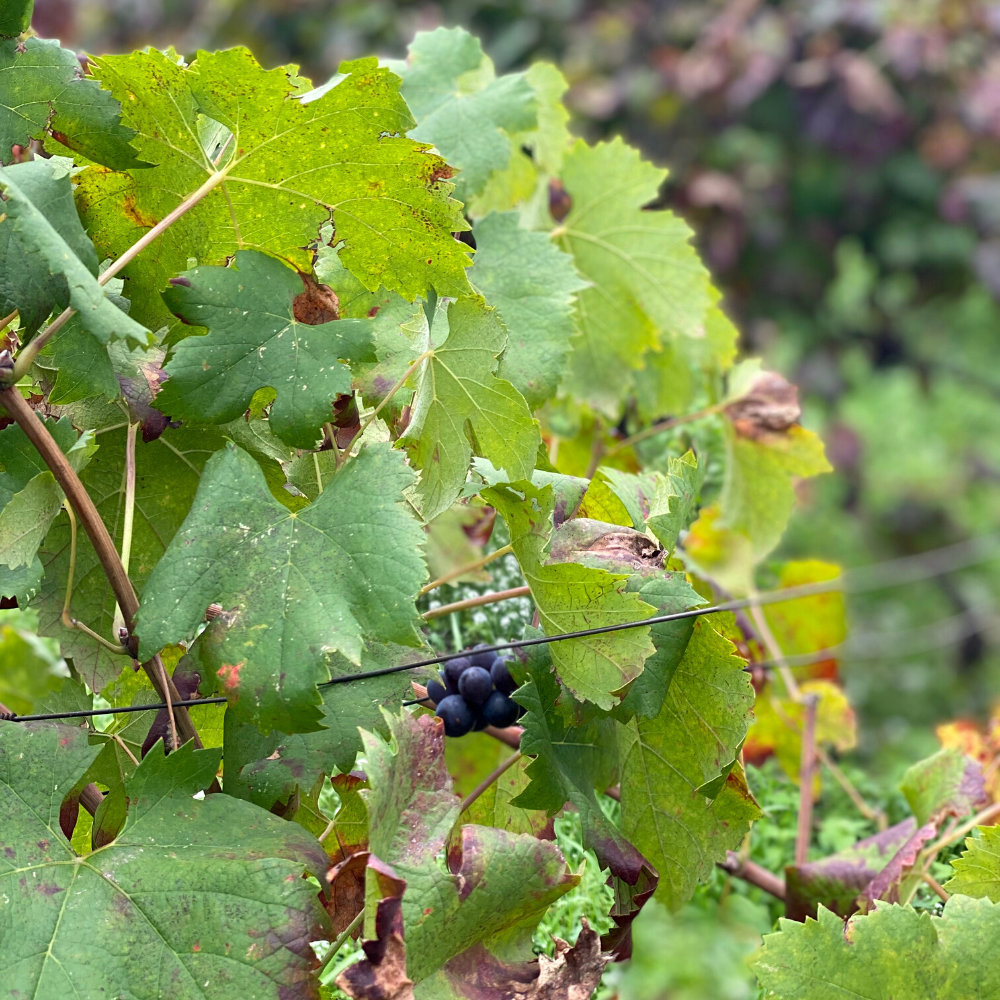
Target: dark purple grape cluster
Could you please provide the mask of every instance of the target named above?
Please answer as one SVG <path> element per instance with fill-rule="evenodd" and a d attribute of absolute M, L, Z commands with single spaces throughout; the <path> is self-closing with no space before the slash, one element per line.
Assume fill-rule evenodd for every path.
<path fill-rule="evenodd" d="M 428 697 L 434 702 L 437 716 L 444 721 L 445 733 L 449 736 L 461 736 L 471 731 L 479 731 L 490 725 L 502 728 L 512 725 L 523 713 L 523 709 L 510 696 L 517 686 L 507 667 L 508 658 L 494 652 L 477 652 L 477 647 L 467 656 L 457 657 L 445 663 L 439 680 L 431 680 L 427 686 Z"/>

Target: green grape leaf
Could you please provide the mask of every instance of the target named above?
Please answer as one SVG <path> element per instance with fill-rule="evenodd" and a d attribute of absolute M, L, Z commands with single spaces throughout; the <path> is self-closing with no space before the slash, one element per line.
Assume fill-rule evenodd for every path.
<path fill-rule="evenodd" d="M 22 491 L 16 494 L 0 513 L 0 562 L 13 569 L 31 564 L 51 522 L 62 506 L 63 494 L 51 472 L 44 472 L 33 478 Z"/>
<path fill-rule="evenodd" d="M 61 799 L 98 749 L 87 745 L 87 731 L 66 726 L 0 723 L 0 798 L 4 803 L 5 822 L 0 837 L 0 887 L 9 919 L 0 930 L 4 989 L 15 995 L 52 996 L 64 994 L 71 970 L 73 991 L 79 995 L 156 996 L 167 994 L 178 1000 L 203 1000 L 207 993 L 277 998 L 307 987 L 313 963 L 308 941 L 330 935 L 314 886 L 302 876 L 308 872 L 322 878 L 328 861 L 319 844 L 300 827 L 226 795 L 212 795 L 199 802 L 191 796 L 212 782 L 219 757 L 218 751 L 194 751 L 191 743 L 170 755 L 150 754 L 127 781 L 128 819 L 116 841 L 89 855 L 76 857 L 59 826 Z M 144 961 L 108 961 L 121 953 L 122 927 L 127 927 L 130 953 L 144 956 Z M 261 927 L 269 932 L 266 947 L 261 941 Z M 191 920 L 194 911 L 205 919 Z"/>
<path fill-rule="evenodd" d="M 573 202 L 568 216 L 555 231 L 560 247 L 572 255 L 577 271 L 593 285 L 579 293 L 577 301 L 578 340 L 574 342 L 563 390 L 569 395 L 616 416 L 622 397 L 632 384 L 634 370 L 642 368 L 647 351 L 659 349 L 661 331 L 691 337 L 703 336 L 706 315 L 712 303 L 708 274 L 690 243 L 691 229 L 670 211 L 644 211 L 642 206 L 656 198 L 664 173 L 641 159 L 639 153 L 617 140 L 591 147 L 579 140 L 563 162 L 562 181 Z"/>
<path fill-rule="evenodd" d="M 227 712 L 226 727 L 240 725 L 254 731 L 249 735 L 257 737 L 251 752 L 232 750 L 227 734 L 225 759 L 235 777 L 227 780 L 226 791 L 269 809 L 277 802 L 287 802 L 296 789 L 305 795 L 319 776 L 331 774 L 335 769 L 345 773 L 350 771 L 361 748 L 359 728 L 387 735 L 388 731 L 382 711 L 385 706 L 397 706 L 412 695 L 411 679 L 407 671 L 323 688 L 322 729 L 316 732 L 291 734 L 273 733 L 265 737 L 249 722 L 241 722 Z M 366 671 L 406 661 L 397 647 L 363 651 L 361 669 Z M 351 665 L 345 662 L 333 666 L 333 676 L 345 676 L 351 673 Z M 407 651 L 409 658 L 415 658 L 412 651 Z"/>
<path fill-rule="evenodd" d="M 547 563 L 553 516 L 553 491 L 551 485 L 539 489 L 524 481 L 505 487 L 499 486 L 482 491 L 484 499 L 497 509 L 508 525 L 513 549 L 539 611 L 540 623 L 546 634 L 563 633 L 619 623 L 637 621 L 649 616 L 653 609 L 634 594 L 621 592 L 627 576 L 573 563 Z M 552 646 L 552 659 L 557 676 L 576 697 L 608 710 L 620 700 L 620 692 L 641 673 L 646 658 L 654 651 L 647 627 L 637 627 L 616 632 L 562 641 Z"/>
<path fill-rule="evenodd" d="M 581 722 L 573 718 L 570 706 L 563 706 L 563 692 L 550 667 L 549 655 L 542 651 L 529 653 L 527 682 L 517 689 L 515 699 L 527 710 L 522 720 L 521 752 L 533 759 L 525 769 L 530 785 L 512 802 L 516 806 L 555 813 L 568 801 L 576 807 L 582 819 L 586 842 L 595 848 L 602 863 L 609 866 L 616 875 L 624 875 L 641 867 L 643 861 L 605 816 L 596 798 L 595 789 L 603 790 L 613 783 L 620 767 L 618 742 L 621 728 L 613 719 L 597 717 Z"/>
<path fill-rule="evenodd" d="M 974 897 L 985 897 L 995 903 L 1000 902 L 1000 827 L 978 827 L 979 838 L 968 837 L 965 842 L 966 849 L 960 857 L 952 860 L 953 876 L 944 884 L 948 892 Z"/>
<path fill-rule="evenodd" d="M 990 946 L 1000 932 L 1000 907 L 990 902 L 957 895 L 950 898 L 939 917 L 904 906 L 880 903 L 872 913 L 852 917 L 846 924 L 830 911 L 820 907 L 818 918 L 799 923 L 785 918 L 779 919 L 779 931 L 765 936 L 763 946 L 753 958 L 753 967 L 766 997 L 776 1000 L 842 1000 L 847 996 L 861 1000 L 884 1000 L 888 998 L 963 997 L 988 997 L 1000 994 L 1000 975 Z"/>
<path fill-rule="evenodd" d="M 224 443 L 220 434 L 203 428 L 171 428 L 153 442 L 136 441 L 136 496 L 129 575 L 140 594 L 149 575 L 184 518 L 192 502 L 201 469 L 210 455 Z M 56 518 L 39 552 L 46 572 L 37 602 L 40 634 L 57 637 L 64 656 L 72 658 L 76 671 L 97 692 L 119 676 L 124 661 L 78 630 L 65 628 L 61 620 L 70 560 L 70 528 L 66 518 Z M 122 471 L 126 444 L 126 429 L 101 429 L 99 450 L 81 474 L 81 480 L 95 504 L 117 547 L 121 545 L 125 504 L 125 485 Z M 114 623 L 116 607 L 114 594 L 91 546 L 79 538 L 70 613 L 109 640 L 117 639 Z"/>
<path fill-rule="evenodd" d="M 510 134 L 534 128 L 537 123 L 535 91 L 523 73 L 496 77 L 492 62 L 484 55 L 479 40 L 461 28 L 441 28 L 417 34 L 409 49 L 406 63 L 389 63 L 402 78 L 402 95 L 418 120 L 413 137 L 432 144 L 459 172 L 455 192 L 464 201 L 482 190 L 491 173 L 505 168 L 510 160 L 512 149 Z"/>
<path fill-rule="evenodd" d="M 137 317 L 156 326 L 169 319 L 157 297 L 170 278 L 187 268 L 192 257 L 201 265 L 220 265 L 238 249 L 256 249 L 280 257 L 304 272 L 312 266 L 308 247 L 332 218 L 341 261 L 372 292 L 381 285 L 411 300 L 433 285 L 444 296 L 467 292 L 468 249 L 450 235 L 467 227 L 458 203 L 448 198 L 450 167 L 403 134 L 414 123 L 398 92 L 399 80 L 372 58 L 342 65 L 345 76 L 337 85 L 307 102 L 302 99 L 309 85 L 290 67 L 263 70 L 246 49 L 237 48 L 213 53 L 201 52 L 189 66 L 170 55 L 151 50 L 93 60 L 93 72 L 123 105 L 124 119 L 138 133 L 133 144 L 154 168 L 125 174 L 90 167 L 81 176 L 77 199 L 89 231 L 99 235 L 98 251 L 114 259 L 195 191 L 201 199 L 157 239 L 153 247 L 124 270 Z M 198 127 L 208 118 L 221 127 L 222 142 L 202 142 Z"/>
<path fill-rule="evenodd" d="M 615 716 L 623 721 L 636 714 L 649 718 L 659 715 L 675 672 L 685 653 L 693 631 L 695 619 L 689 618 L 651 626 L 651 638 L 655 647 L 655 653 L 647 659 L 642 673 L 633 681 L 621 703 L 615 710 Z M 642 600 L 655 608 L 657 615 L 671 614 L 696 607 L 707 602 L 691 586 L 683 573 L 667 572 L 645 577 L 637 575 L 630 579 L 628 589 L 637 593 Z"/>
<path fill-rule="evenodd" d="M 513 834 L 487 827 L 464 825 L 448 847 L 445 867 L 437 860 L 459 815 L 459 799 L 453 794 L 443 755 L 443 726 L 431 716 L 416 718 L 405 714 L 389 717 L 392 745 L 368 733 L 363 734 L 369 789 L 361 793 L 369 809 L 370 850 L 385 865 L 389 865 L 402 891 L 402 914 L 407 956 L 406 973 L 417 985 L 453 960 L 461 966 L 463 954 L 480 945 L 492 960 L 531 960 L 531 933 L 547 906 L 580 880 L 568 871 L 558 847 L 528 835 Z"/>
<path fill-rule="evenodd" d="M 574 717 L 580 708 L 566 695 L 552 672 L 549 652 L 538 646 L 528 652 L 528 679 L 515 694 L 516 700 L 525 707 L 521 751 L 534 757 L 523 773 L 531 784 L 511 802 L 511 806 L 555 813 L 568 800 L 580 813 L 585 845 L 593 849 L 602 868 L 610 869 L 616 902 L 610 914 L 615 926 L 602 942 L 605 949 L 625 959 L 630 953 L 630 924 L 655 889 L 659 875 L 648 860 L 607 816 L 595 796 L 595 789 L 604 790 L 616 781 L 620 772 L 619 745 L 623 729 L 615 720 L 598 716 L 582 721 Z"/>
<path fill-rule="evenodd" d="M 572 259 L 558 248 L 546 235 L 520 228 L 517 213 L 489 214 L 474 226 L 477 249 L 474 265 L 469 274 L 472 283 L 496 309 L 508 330 L 508 341 L 499 370 L 500 375 L 511 382 L 523 395 L 533 410 L 554 394 L 562 377 L 571 348 L 570 339 L 576 330 L 572 308 L 575 294 L 589 285 L 574 271 Z"/>
<path fill-rule="evenodd" d="M 0 71 L 5 81 L 0 106 L 0 163 L 10 163 L 12 144 L 26 146 L 30 140 L 51 137 L 61 146 L 79 153 L 90 160 L 117 169 L 144 166 L 129 143 L 135 132 L 121 125 L 119 103 L 93 80 L 84 78 L 78 55 L 53 41 L 29 38 L 21 42 L 12 39 L 0 41 Z M 16 16 L 18 11 L 8 11 L 10 4 L 5 4 L 3 18 Z"/>
<path fill-rule="evenodd" d="M 364 320 L 343 319 L 312 326 L 297 319 L 296 298 L 304 293 L 300 276 L 279 261 L 255 251 L 239 251 L 230 267 L 203 267 L 182 273 L 163 296 L 170 309 L 186 323 L 208 328 L 208 335 L 187 337 L 176 346 L 165 370 L 170 377 L 157 397 L 157 407 L 173 416 L 212 424 L 233 420 L 246 410 L 256 390 L 269 386 L 278 393 L 270 411 L 270 427 L 283 442 L 310 449 L 322 434 L 321 425 L 332 418 L 332 403 L 336 396 L 351 390 L 351 372 L 343 360 L 370 357 L 370 323 Z"/>
<path fill-rule="evenodd" d="M 14 38 L 23 32 L 28 30 L 30 26 L 34 0 L 8 0 L 0 14 L 0 38 Z"/>
<path fill-rule="evenodd" d="M 900 787 L 919 823 L 938 822 L 945 816 L 964 817 L 986 803 L 988 797 L 982 768 L 979 763 L 956 748 L 944 748 L 933 755 L 911 766 L 902 777 Z"/>
<path fill-rule="evenodd" d="M 330 677 L 326 657 L 337 650 L 356 664 L 365 645 L 377 641 L 416 645 L 418 616 L 412 599 L 427 576 L 421 551 L 423 531 L 399 497 L 414 480 L 401 455 L 384 446 L 368 447 L 343 466 L 312 505 L 293 512 L 273 499 L 257 463 L 245 452 L 231 444 L 207 462 L 192 509 L 149 578 L 137 618 L 140 655 L 145 660 L 168 643 L 193 636 L 209 604 L 217 602 L 226 610 L 198 639 L 192 651 L 204 682 L 210 678 L 231 700 L 238 714 L 258 713 L 258 727 L 296 733 L 315 729 L 320 719 L 317 683 Z"/>
<path fill-rule="evenodd" d="M 32 335 L 53 309 L 65 307 L 69 300 L 69 292 L 64 275 L 30 250 L 30 244 L 24 244 L 13 223 L 0 225 L 0 314 L 5 316 L 18 309 L 23 339 Z M 98 261 L 92 244 L 80 222 L 73 199 L 70 164 L 62 158 L 40 158 L 8 167 L 9 175 L 15 178 L 24 196 L 30 200 L 61 237 L 68 248 L 92 275 L 97 275 Z"/>
<path fill-rule="evenodd" d="M 736 847 L 760 812 L 743 781 L 736 759 L 749 725 L 754 692 L 748 675 L 743 669 L 746 662 L 734 655 L 732 644 L 703 619 L 698 619 L 682 660 L 676 667 L 659 714 L 653 718 L 638 718 L 629 729 L 631 740 L 624 752 L 621 789 L 623 832 L 660 871 L 659 898 L 674 910 L 680 907 L 728 850 Z M 721 791 L 710 797 L 703 790 L 721 783 Z"/>
<path fill-rule="evenodd" d="M 4 198 L 5 225 L 9 225 L 22 250 L 24 260 L 14 273 L 38 276 L 45 273 L 55 276 L 47 285 L 58 289 L 58 299 L 65 297 L 76 311 L 85 330 L 103 343 L 118 338 L 128 338 L 140 344 L 149 342 L 149 332 L 110 301 L 88 265 L 94 263 L 92 247 L 82 261 L 75 250 L 82 243 L 78 220 L 74 223 L 70 216 L 70 205 L 63 199 L 51 206 L 51 185 L 39 181 L 39 170 L 21 171 L 29 163 L 0 168 L 0 185 Z M 44 318 L 38 314 L 46 306 L 35 290 L 29 300 L 29 314 L 33 320 Z M 61 188 L 68 189 L 68 176 L 64 176 Z M 54 223 L 40 206 L 49 207 Z M 11 289 L 15 302 L 21 293 Z"/>
<path fill-rule="evenodd" d="M 576 516 L 589 485 L 589 480 L 536 467 L 531 476 L 531 483 L 537 488 L 551 487 L 553 498 L 553 526 L 557 528 L 566 521 Z M 476 458 L 473 463 L 473 468 L 476 474 L 481 477 L 487 486 L 496 486 L 507 482 L 503 472 L 484 459 Z"/>
<path fill-rule="evenodd" d="M 0 597 L 15 598 L 20 606 L 25 606 L 33 599 L 40 589 L 44 572 L 44 568 L 38 556 L 27 566 L 20 567 L 16 570 L 12 570 L 4 565 L 0 565 Z"/>
<path fill-rule="evenodd" d="M 522 395 L 510 383 L 494 375 L 497 359 L 503 350 L 506 338 L 502 323 L 481 298 L 463 298 L 449 306 L 447 336 L 434 347 L 430 342 L 432 331 L 428 330 L 425 350 L 431 353 L 421 366 L 412 403 L 410 423 L 400 440 L 422 474 L 420 487 L 421 513 L 428 520 L 450 507 L 465 482 L 473 450 L 503 470 L 511 480 L 530 477 L 541 438 Z"/>
<path fill-rule="evenodd" d="M 0 563 L 12 570 L 33 566 L 40 543 L 63 505 L 63 494 L 54 477 L 21 430 L 14 424 L 0 432 L 5 468 L 0 468 Z M 87 465 L 97 448 L 92 432 L 85 432 L 78 437 L 67 420 L 60 420 L 53 429 L 57 440 L 71 466 L 79 473 Z"/>
<path fill-rule="evenodd" d="M 664 549 L 670 552 L 674 549 L 681 531 L 685 530 L 696 515 L 705 470 L 700 467 L 694 454 L 690 451 L 681 456 L 670 458 L 666 476 L 657 476 L 654 492 L 646 518 L 646 524 Z"/>
<path fill-rule="evenodd" d="M 49 380 L 55 378 L 48 394 L 49 403 L 65 405 L 96 396 L 115 401 L 124 396 L 129 405 L 131 418 L 142 422 L 144 437 L 147 431 L 147 419 L 152 412 L 164 420 L 151 406 L 152 394 L 148 384 L 154 370 L 158 373 L 164 352 L 155 333 L 146 347 L 130 347 L 122 340 L 104 344 L 86 334 L 79 315 L 74 313 L 64 325 L 58 329 L 41 350 L 35 362 L 38 367 L 46 370 Z M 108 298 L 127 314 L 132 304 L 120 294 L 123 281 L 114 277 L 105 287 Z"/>
<path fill-rule="evenodd" d="M 23 430 L 14 423 L 0 429 L 0 455 L 4 456 L 0 469 L 0 510 L 4 509 L 16 494 L 20 493 L 37 476 L 49 471 L 44 461 Z M 65 455 L 73 455 L 71 462 L 78 471 L 83 470 L 95 449 L 92 433 L 78 434 L 69 418 L 63 417 L 56 420 L 37 415 Z"/>
<path fill-rule="evenodd" d="M 20 610 L 2 610 L 0 614 L 0 701 L 13 712 L 23 714 L 34 712 L 36 704 L 49 698 L 66 684 L 74 683 L 65 675 L 65 666 L 61 664 L 57 647 L 51 641 L 40 638 L 35 632 L 30 614 Z"/>
<path fill-rule="evenodd" d="M 109 356 L 108 345 L 102 343 L 87 334 L 78 314 L 74 314 L 48 341 L 37 356 L 36 363 L 39 367 L 46 369 L 49 376 L 55 378 L 49 393 L 49 401 L 55 405 L 66 405 L 95 395 L 111 400 L 118 398 L 122 391 Z"/>

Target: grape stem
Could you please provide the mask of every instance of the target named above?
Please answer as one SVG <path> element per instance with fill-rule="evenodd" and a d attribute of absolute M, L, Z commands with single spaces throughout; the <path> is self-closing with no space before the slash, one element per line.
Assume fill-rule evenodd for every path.
<path fill-rule="evenodd" d="M 459 567 L 441 576 L 424 586 L 419 592 L 421 596 L 441 586 L 465 575 L 476 571 L 484 567 L 493 561 L 512 552 L 512 545 L 508 544 L 477 560 Z"/>
<path fill-rule="evenodd" d="M 492 592 L 463 600 L 440 606 L 425 612 L 423 616 L 425 620 L 430 620 L 470 608 L 496 603 L 506 600 L 530 595 L 530 587 L 526 585 L 519 587 L 497 592 Z"/>
<path fill-rule="evenodd" d="M 365 909 L 363 905 L 351 922 L 329 947 L 320 959 L 321 964 L 320 979 L 324 976 L 328 967 L 339 951 L 360 925 L 364 916 Z"/>
<path fill-rule="evenodd" d="M 132 631 L 139 602 L 132 584 L 122 565 L 117 549 L 91 497 L 45 424 L 35 413 L 15 387 L 0 387 L 0 404 L 15 421 L 35 448 L 59 484 L 88 536 L 125 619 L 128 636 L 127 647 L 133 656 L 136 652 L 136 641 Z M 182 700 L 171 679 L 165 674 L 158 653 L 142 665 L 157 693 L 163 701 L 170 703 Z M 182 708 L 177 714 L 177 727 L 185 742 L 193 740 L 198 750 L 202 744 L 186 710 Z"/>
<path fill-rule="evenodd" d="M 210 174 L 207 180 L 131 246 L 97 278 L 98 285 L 104 285 L 125 267 L 166 230 L 223 182 L 228 172 L 228 168 Z M 13 385 L 26 375 L 39 352 L 51 338 L 77 311 L 69 305 L 39 334 L 21 349 L 15 362 L 11 383 Z"/>

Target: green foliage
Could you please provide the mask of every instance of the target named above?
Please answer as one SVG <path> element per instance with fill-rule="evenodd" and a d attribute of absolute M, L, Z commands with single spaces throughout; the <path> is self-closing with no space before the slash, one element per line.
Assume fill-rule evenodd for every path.
<path fill-rule="evenodd" d="M 530 477 L 539 445 L 539 436 L 523 397 L 510 383 L 493 375 L 497 357 L 503 350 L 506 339 L 504 327 L 495 311 L 487 307 L 482 299 L 462 298 L 448 307 L 446 336 L 442 341 L 432 340 L 432 330 L 428 327 L 426 339 L 414 345 L 430 355 L 421 368 L 411 406 L 410 424 L 401 439 L 417 467 L 421 469 L 421 513 L 428 520 L 449 508 L 465 482 L 473 449 L 504 471 L 509 481 Z"/>
<path fill-rule="evenodd" d="M 632 371 L 640 368 L 673 337 L 700 337 L 711 300 L 708 275 L 689 242 L 691 229 L 670 212 L 643 212 L 644 205 L 653 199 L 664 176 L 620 140 L 592 148 L 578 141 L 565 159 L 561 177 L 573 205 L 558 233 L 559 246 L 572 256 L 579 273 L 592 284 L 577 296 L 578 343 L 571 358 L 567 388 L 574 397 L 591 403 L 602 412 L 613 413 L 631 384 Z"/>
<path fill-rule="evenodd" d="M 420 34 L 410 46 L 406 64 L 390 64 L 403 79 L 402 95 L 419 123 L 413 134 L 415 138 L 432 144 L 459 172 L 455 192 L 464 202 L 481 192 L 490 174 L 507 167 L 512 153 L 511 135 L 534 128 L 538 122 L 534 92 L 525 74 L 507 74 L 497 79 L 491 61 L 484 55 L 479 41 L 467 32 L 455 27 Z"/>
<path fill-rule="evenodd" d="M 75 856 L 60 829 L 60 797 L 95 753 L 82 730 L 49 724 L 32 727 L 4 722 L 0 789 L 8 818 L 1 836 L 0 886 L 21 919 L 1 932 L 7 989 L 54 997 L 72 979 L 78 992 L 92 996 L 109 987 L 121 993 L 159 993 L 167 981 L 174 996 L 202 997 L 205 981 L 229 996 L 248 991 L 277 998 L 284 983 L 305 983 L 309 965 L 300 943 L 323 933 L 326 918 L 303 872 L 321 873 L 326 859 L 308 833 L 248 804 L 215 796 L 198 803 L 191 795 L 211 783 L 219 753 L 186 747 L 168 757 L 152 753 L 126 784 L 130 808 L 126 826 L 115 842 L 86 857 Z M 143 954 L 149 961 L 107 961 L 121 946 L 125 928 L 132 955 Z M 275 936 L 266 949 L 258 941 L 262 920 Z M 195 907 L 205 918 L 194 922 L 189 916 Z"/>
<path fill-rule="evenodd" d="M 966 849 L 961 856 L 953 861 L 954 875 L 946 884 L 948 892 L 976 897 L 984 897 L 995 903 L 1000 902 L 1000 831 L 995 827 L 979 827 L 980 838 L 969 838 L 966 842 Z"/>
<path fill-rule="evenodd" d="M 940 917 L 917 913 L 910 908 L 882 904 L 871 914 L 852 918 L 845 929 L 841 920 L 829 911 L 821 908 L 817 920 L 808 919 L 803 925 L 781 919 L 778 932 L 768 936 L 753 964 L 767 996 L 782 1000 L 832 1000 L 848 993 L 857 997 L 986 996 L 1000 989 L 1000 975 L 984 949 L 1000 924 L 1000 908 L 986 900 L 955 896 L 947 902 Z"/>
<path fill-rule="evenodd" d="M 233 612 L 215 621 L 199 638 L 192 653 L 205 679 L 212 676 L 240 714 L 255 716 L 262 727 L 302 732 L 314 728 L 318 720 L 316 682 L 329 676 L 324 656 L 338 651 L 357 664 L 366 639 L 416 644 L 416 613 L 411 597 L 424 577 L 419 526 L 397 498 L 413 478 L 399 454 L 382 447 L 370 447 L 343 468 L 312 505 L 294 513 L 274 500 L 253 457 L 231 444 L 206 464 L 192 509 L 149 578 L 139 617 L 140 655 L 147 658 L 168 642 L 192 637 L 208 606 L 217 601 Z M 377 537 L 389 541 L 393 553 L 391 573 L 385 555 L 378 555 Z M 325 576 L 324 566 L 329 559 L 341 568 L 342 577 Z M 316 570 L 309 572 L 310 559 L 318 561 Z M 274 622 L 262 630 L 261 621 Z"/>
<path fill-rule="evenodd" d="M 660 873 L 661 899 L 674 909 L 689 899 L 697 883 L 709 875 L 711 865 L 737 846 L 760 813 L 735 757 L 746 734 L 752 690 L 741 662 L 731 654 L 728 641 L 703 622 L 697 624 L 669 685 L 659 713 L 653 718 L 636 720 L 623 753 L 622 822 L 624 832 L 651 861 Z"/>
<path fill-rule="evenodd" d="M 172 287 L 162 296 L 167 305 L 186 323 L 209 328 L 207 337 L 188 337 L 178 345 L 165 369 L 169 379 L 158 400 L 159 407 L 178 417 L 222 424 L 243 414 L 257 389 L 268 387 L 278 393 L 270 411 L 269 426 L 281 440 L 307 449 L 316 443 L 335 397 L 351 390 L 350 368 L 340 360 L 366 360 L 370 352 L 370 324 L 355 319 L 309 326 L 299 322 L 293 313 L 296 296 L 305 294 L 299 277 L 272 257 L 253 251 L 240 251 L 229 268 L 199 268 L 172 279 Z M 256 326 L 252 337 L 247 329 Z"/>
<path fill-rule="evenodd" d="M 318 89 L 289 66 L 266 70 L 243 48 L 180 57 L 153 49 L 91 60 L 93 80 L 64 83 L 89 122 L 122 105 L 114 126 L 63 130 L 57 97 L 30 135 L 73 161 L 36 159 L 0 169 L 5 202 L 0 230 L 14 367 L 0 366 L 0 403 L 19 426 L 0 428 L 0 592 L 35 605 L 40 633 L 56 640 L 71 676 L 55 682 L 54 650 L 35 641 L 45 677 L 21 690 L 16 710 L 139 705 L 162 696 L 167 670 L 181 695 L 223 693 L 227 702 L 189 715 L 181 706 L 70 726 L 0 724 L 0 790 L 6 815 L 0 873 L 15 914 L 0 934 L 0 980 L 43 999 L 66 992 L 234 996 L 313 995 L 332 978 L 349 997 L 587 996 L 609 960 L 629 954 L 631 926 L 651 896 L 679 911 L 761 816 L 740 761 L 755 695 L 745 658 L 760 659 L 759 635 L 731 617 L 636 624 L 756 588 L 792 514 L 797 480 L 828 470 L 822 447 L 792 412 L 748 407 L 756 364 L 732 370 L 737 336 L 679 217 L 648 207 L 665 175 L 620 140 L 595 146 L 567 137 L 562 75 L 550 65 L 499 77 L 474 38 L 457 28 L 416 37 L 405 66 L 359 58 Z M 556 639 L 512 660 L 523 729 L 518 756 L 454 751 L 446 757 L 441 722 L 410 701 L 413 663 L 472 634 L 496 641 L 507 631 Z M 525 614 L 431 627 L 417 605 L 444 617 L 444 586 L 472 575 L 514 588 Z M 926 841 L 943 815 L 975 807 L 980 789 L 954 761 L 908 782 Z M 587 864 L 604 936 L 549 909 L 580 883 L 548 827 L 569 804 L 579 817 L 576 865 Z M 338 941 L 358 920 L 367 943 L 345 969 L 331 948 L 317 977 L 310 943 Z M 990 911 L 953 901 L 937 925 L 976 936 Z M 579 932 L 542 962 L 532 949 L 545 925 Z M 887 862 L 881 901 L 916 861 Z M 785 952 L 804 925 L 768 939 L 765 956 Z M 562 641 L 560 633 L 609 625 L 629 628 Z M 46 91 L 25 64 L 14 89 Z M 473 225 L 478 258 L 456 237 Z M 841 970 L 830 942 L 815 960 Z M 182 739 L 191 721 L 208 750 Z M 880 906 L 852 926 L 880 926 Z M 65 493 L 78 518 L 58 517 Z M 71 321 L 44 322 L 68 305 Z"/>

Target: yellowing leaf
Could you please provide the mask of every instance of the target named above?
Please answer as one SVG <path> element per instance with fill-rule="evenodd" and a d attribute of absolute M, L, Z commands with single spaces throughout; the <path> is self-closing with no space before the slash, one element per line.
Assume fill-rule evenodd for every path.
<path fill-rule="evenodd" d="M 403 135 L 414 123 L 398 92 L 399 80 L 373 58 L 344 64 L 345 79 L 308 103 L 301 100 L 309 85 L 288 67 L 264 71 L 246 49 L 199 54 L 187 67 L 174 56 L 151 50 L 93 60 L 94 73 L 123 105 L 123 119 L 138 133 L 133 143 L 152 168 L 122 174 L 91 166 L 80 177 L 78 200 L 86 226 L 96 235 L 100 253 L 115 258 L 195 191 L 204 196 L 124 272 L 137 318 L 156 325 L 169 318 L 158 299 L 159 291 L 194 258 L 200 264 L 221 264 L 238 249 L 256 249 L 284 258 L 303 271 L 312 266 L 307 246 L 318 238 L 320 226 L 332 219 L 342 262 L 373 292 L 381 285 L 412 300 L 432 285 L 442 294 L 456 295 L 466 290 L 467 249 L 450 235 L 466 227 L 457 202 L 449 200 L 448 165 Z"/>

